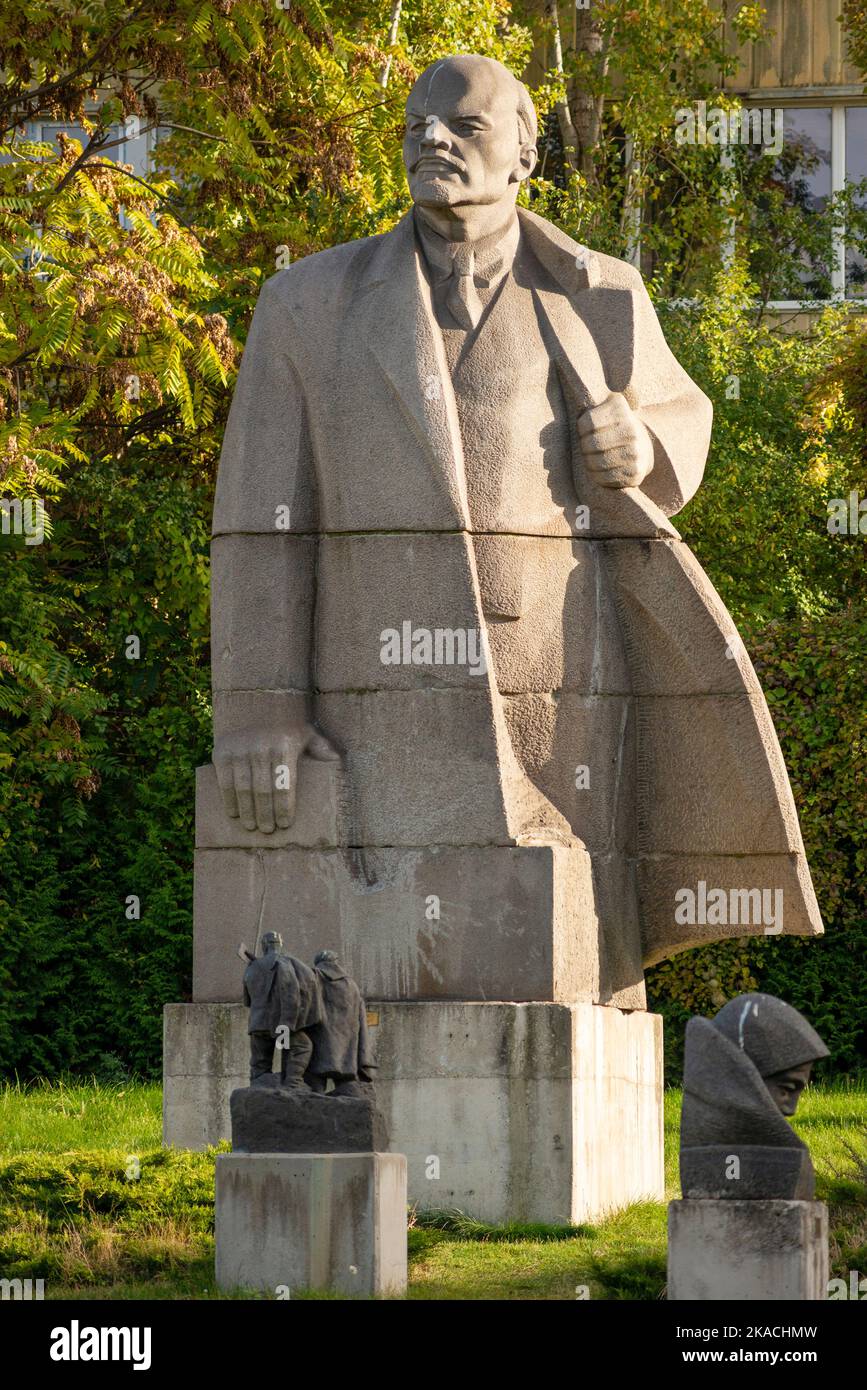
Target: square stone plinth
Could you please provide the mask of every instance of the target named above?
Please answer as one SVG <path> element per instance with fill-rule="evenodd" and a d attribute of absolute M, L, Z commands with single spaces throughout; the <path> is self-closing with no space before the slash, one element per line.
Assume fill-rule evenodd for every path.
<path fill-rule="evenodd" d="M 826 1299 L 828 1280 L 828 1212 L 824 1203 L 812 1201 L 769 1200 L 684 1200 L 670 1202 L 668 1217 L 668 1301 L 810 1301 Z"/>
<path fill-rule="evenodd" d="M 664 1200 L 662 1026 L 660 1016 L 593 1005 L 429 1002 L 400 1004 L 368 1001 L 369 1026 L 379 1063 L 375 1092 L 393 1148 L 407 1155 L 409 1199 L 423 1209 L 456 1208 L 493 1223 L 512 1221 L 577 1222 L 591 1220 L 641 1199 Z M 229 1097 L 247 1063 L 246 1010 L 240 1005 L 169 1005 L 166 1010 L 165 1143 L 199 1148 L 230 1136 Z M 220 1075 L 202 1069 L 221 1065 Z"/>
<path fill-rule="evenodd" d="M 284 1299 L 303 1289 L 327 1290 L 351 1296 L 400 1295 L 405 1292 L 407 1273 L 407 1225 L 406 1160 L 400 1153 L 370 1153 L 342 1154 L 231 1154 L 217 1157 L 215 1216 L 216 1281 L 220 1290 L 259 1290 Z"/>
<path fill-rule="evenodd" d="M 603 988 L 590 856 L 578 847 L 548 846 L 388 849 L 367 852 L 354 868 L 343 851 L 284 848 L 270 850 L 200 849 L 196 852 L 193 988 L 197 1002 L 240 1001 L 243 971 L 236 955 L 240 941 L 253 950 L 260 932 L 280 930 L 292 954 L 307 961 L 321 948 L 335 949 L 366 998 L 538 999 L 597 1000 Z M 643 997 L 639 963 L 635 967 L 636 995 Z"/>
<path fill-rule="evenodd" d="M 248 1030 L 248 1010 L 241 1004 L 224 1005 L 187 1003 L 166 1005 L 164 1009 L 163 1050 L 163 1135 L 165 1144 L 180 1148 L 201 1150 L 231 1138 L 230 1097 L 233 1091 L 249 1085 L 250 1049 Z"/>

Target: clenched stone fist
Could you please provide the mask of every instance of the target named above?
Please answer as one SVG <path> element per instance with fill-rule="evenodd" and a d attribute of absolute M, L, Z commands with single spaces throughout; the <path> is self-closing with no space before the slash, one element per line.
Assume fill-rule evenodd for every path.
<path fill-rule="evenodd" d="M 654 461 L 653 443 L 649 432 L 621 393 L 612 393 L 600 404 L 587 410 L 576 423 L 588 471 L 595 481 L 605 487 L 620 488 L 639 486 L 651 471 Z"/>

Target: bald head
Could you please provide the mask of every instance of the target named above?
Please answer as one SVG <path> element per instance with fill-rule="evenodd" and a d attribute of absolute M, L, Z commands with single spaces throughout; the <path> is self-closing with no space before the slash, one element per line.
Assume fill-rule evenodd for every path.
<path fill-rule="evenodd" d="M 461 209 L 501 207 L 505 214 L 514 204 L 520 184 L 532 172 L 536 157 L 536 116 L 527 89 L 499 61 L 476 55 L 457 55 L 431 64 L 416 81 L 407 99 L 404 157 L 412 198 L 419 207 L 461 220 Z"/>

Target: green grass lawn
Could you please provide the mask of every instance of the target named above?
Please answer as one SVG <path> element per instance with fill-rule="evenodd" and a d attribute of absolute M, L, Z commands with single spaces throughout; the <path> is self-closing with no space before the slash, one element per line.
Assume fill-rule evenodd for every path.
<path fill-rule="evenodd" d="M 220 1298 L 213 1286 L 213 1178 L 215 1150 L 202 1154 L 161 1148 L 161 1089 L 158 1085 L 59 1083 L 0 1089 L 0 1277 L 44 1277 L 47 1298 L 124 1299 Z M 409 1233 L 410 1299 L 657 1299 L 664 1296 L 666 1207 L 661 1203 L 642 1203 L 590 1226 L 492 1228 L 456 1213 L 412 1214 Z M 811 1087 L 802 1100 L 795 1127 L 810 1147 L 817 1172 L 817 1195 L 830 1206 L 832 1273 L 846 1278 L 851 1268 L 867 1274 L 867 1087 Z M 680 1093 L 665 1094 L 667 1197 L 678 1197 L 677 1152 Z"/>

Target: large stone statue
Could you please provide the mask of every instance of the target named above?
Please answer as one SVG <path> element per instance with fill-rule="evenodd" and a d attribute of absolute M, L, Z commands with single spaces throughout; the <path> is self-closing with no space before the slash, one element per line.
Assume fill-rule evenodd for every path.
<path fill-rule="evenodd" d="M 683 1193 L 685 1198 L 778 1199 L 809 1200 L 813 1195 L 815 1177 L 807 1148 L 783 1117 L 793 1116 L 814 1062 L 828 1055 L 828 1049 L 808 1022 L 792 1007 L 774 996 L 754 992 L 730 1000 L 712 1020 L 692 1018 L 686 1031 L 680 1165 Z"/>
<path fill-rule="evenodd" d="M 237 1007 L 234 941 L 279 928 L 291 904 L 294 950 L 308 960 L 327 939 L 369 1002 L 377 1034 L 377 1092 L 396 1148 L 408 1155 L 411 1200 L 457 1206 L 487 1220 L 583 1220 L 663 1189 L 661 1020 L 646 1012 L 643 969 L 677 951 L 718 937 L 822 931 L 782 755 L 756 675 L 722 602 L 670 521 L 698 489 L 709 445 L 712 406 L 671 354 L 637 268 L 584 247 L 516 200 L 536 161 L 537 120 L 527 89 L 496 61 L 462 55 L 431 64 L 407 98 L 404 157 L 413 206 L 391 231 L 303 257 L 264 283 L 248 337 L 224 441 L 214 513 L 212 559 L 214 765 L 199 770 L 193 1002 L 167 1020 L 167 1136 L 174 1142 L 213 1142 L 225 1132 L 228 1093 L 240 1070 L 225 1011 Z M 426 1173 L 430 1154 L 443 1174 L 439 1187 Z"/>
<path fill-rule="evenodd" d="M 670 353 L 637 269 L 578 244 L 515 201 L 536 160 L 536 117 L 526 89 L 496 61 L 467 55 L 432 64 L 408 96 L 404 155 L 414 207 L 391 232 L 303 258 L 264 284 L 242 363 L 221 460 L 214 520 L 214 760 L 226 810 L 257 842 L 307 847 L 289 863 L 266 858 L 266 916 L 287 889 L 321 930 L 323 902 L 343 930 L 342 950 L 368 997 L 584 998 L 642 1008 L 644 965 L 718 936 L 822 930 L 785 769 L 760 685 L 720 599 L 669 521 L 698 488 L 708 446 L 712 407 Z M 362 896 L 400 883 L 399 901 L 380 894 L 375 931 Z M 250 880 L 231 873 L 237 892 L 259 900 Z M 416 899 L 415 930 L 407 930 L 407 893 Z M 446 926 L 446 899 L 461 904 Z M 335 810 L 323 827 L 322 798 Z"/>

